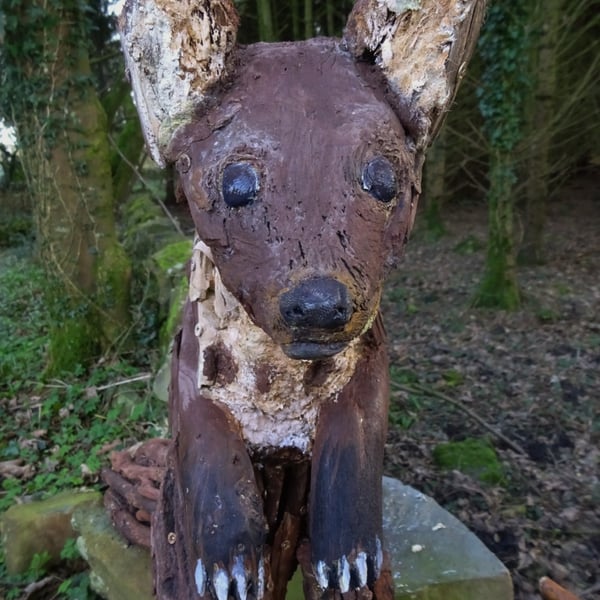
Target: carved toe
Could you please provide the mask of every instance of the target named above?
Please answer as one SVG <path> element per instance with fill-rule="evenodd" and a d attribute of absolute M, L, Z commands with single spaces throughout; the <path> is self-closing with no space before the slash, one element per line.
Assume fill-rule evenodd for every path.
<path fill-rule="evenodd" d="M 358 589 L 367 587 L 372 588 L 375 582 L 381 573 L 383 561 L 383 551 L 381 542 L 377 536 L 374 546 L 376 550 L 373 554 L 368 553 L 363 550 L 354 550 L 350 553 L 332 561 L 319 560 L 313 567 L 317 583 L 322 590 L 332 589 L 337 590 L 344 594 L 353 589 Z"/>
<path fill-rule="evenodd" d="M 227 600 L 232 597 L 238 600 L 259 600 L 264 596 L 265 580 L 264 560 L 261 556 L 257 561 L 245 555 L 236 555 L 227 567 L 214 563 L 209 567 L 200 557 L 196 563 L 194 575 L 197 593 L 200 597 L 207 598 L 211 597 L 215 600 Z"/>

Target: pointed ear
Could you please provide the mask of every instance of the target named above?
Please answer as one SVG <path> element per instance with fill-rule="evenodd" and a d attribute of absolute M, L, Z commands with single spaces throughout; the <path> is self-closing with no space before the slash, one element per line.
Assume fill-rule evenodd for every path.
<path fill-rule="evenodd" d="M 349 17 L 344 36 L 345 43 L 356 58 L 370 57 L 380 67 L 388 82 L 399 112 L 407 123 L 409 132 L 414 138 L 418 148 L 425 148 L 433 141 L 454 98 L 460 81 L 475 47 L 485 9 L 486 0 L 357 0 Z"/>
<path fill-rule="evenodd" d="M 127 0 L 119 21 L 122 47 L 146 143 L 154 160 L 162 167 L 167 163 L 165 154 L 175 130 L 181 125 L 189 122 L 194 111 L 208 99 L 211 90 L 226 74 L 230 54 L 235 45 L 239 18 L 231 0 Z"/>

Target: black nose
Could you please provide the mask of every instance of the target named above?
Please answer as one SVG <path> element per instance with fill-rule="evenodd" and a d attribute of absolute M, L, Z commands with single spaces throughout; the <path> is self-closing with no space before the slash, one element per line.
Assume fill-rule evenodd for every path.
<path fill-rule="evenodd" d="M 305 280 L 280 296 L 280 312 L 285 322 L 289 327 L 298 328 L 333 330 L 343 327 L 350 319 L 352 315 L 352 307 L 347 288 L 341 283 L 332 278 L 326 277 Z"/>

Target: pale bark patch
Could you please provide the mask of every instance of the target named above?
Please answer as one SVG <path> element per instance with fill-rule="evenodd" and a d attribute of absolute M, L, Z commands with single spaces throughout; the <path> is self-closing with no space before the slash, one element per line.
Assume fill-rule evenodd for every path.
<path fill-rule="evenodd" d="M 235 45 L 238 17 L 229 0 L 198 1 L 186 0 L 130 0 L 125 6 L 120 21 L 122 47 L 147 145 L 154 160 L 161 166 L 166 165 L 162 153 L 178 126 L 189 121 L 195 107 L 204 101 L 210 88 L 222 79 L 226 69 L 227 56 Z"/>
<path fill-rule="evenodd" d="M 254 325 L 241 305 L 225 287 L 210 257 L 210 249 L 198 239 L 194 245 L 190 282 L 190 300 L 196 304 L 198 323 L 195 331 L 199 345 L 199 357 L 197 386 L 201 395 L 226 406 L 240 424 L 245 441 L 255 450 L 291 447 L 310 454 L 320 405 L 325 401 L 334 400 L 353 375 L 360 355 L 359 340 L 354 340 L 344 351 L 333 357 L 334 365 L 327 374 L 322 384 L 307 391 L 305 381 L 314 362 L 289 359 L 277 344 L 261 329 Z M 227 349 L 238 368 L 234 382 L 219 385 L 204 376 L 205 349 L 221 343 Z M 258 391 L 257 372 L 266 364 L 269 368 L 268 391 Z"/>

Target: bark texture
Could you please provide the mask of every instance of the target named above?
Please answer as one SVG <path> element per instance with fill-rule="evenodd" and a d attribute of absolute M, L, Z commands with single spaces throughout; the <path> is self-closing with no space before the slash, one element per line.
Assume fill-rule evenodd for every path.
<path fill-rule="evenodd" d="M 180 124 L 190 119 L 195 108 L 208 100 L 210 89 L 226 75 L 227 60 L 236 42 L 238 16 L 231 0 L 225 0 L 131 0 L 126 4 L 120 19 L 123 53 L 133 89 L 147 146 L 154 160 L 161 166 L 165 165 L 163 154 L 174 132 Z"/>
<path fill-rule="evenodd" d="M 397 97 L 400 108 L 408 113 L 413 123 L 412 132 L 419 147 L 427 146 L 435 137 L 453 100 L 474 49 L 485 10 L 485 2 L 477 0 L 357 0 L 349 18 L 344 38 L 355 56 L 360 57 L 366 53 L 374 55 Z"/>

